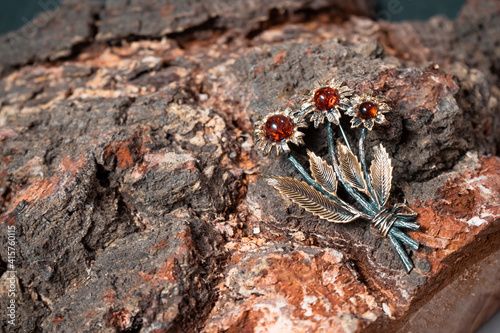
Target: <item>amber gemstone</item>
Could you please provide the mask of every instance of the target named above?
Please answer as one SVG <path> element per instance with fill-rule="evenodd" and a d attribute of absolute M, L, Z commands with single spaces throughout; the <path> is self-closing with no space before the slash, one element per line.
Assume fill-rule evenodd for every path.
<path fill-rule="evenodd" d="M 358 116 L 361 118 L 366 120 L 374 118 L 377 115 L 378 109 L 376 104 L 368 101 L 368 102 L 361 103 L 358 108 Z"/>
<path fill-rule="evenodd" d="M 313 99 L 315 105 L 318 110 L 323 111 L 329 110 L 339 103 L 340 96 L 337 90 L 329 87 L 324 87 L 316 90 Z"/>
<path fill-rule="evenodd" d="M 274 142 L 278 142 L 288 138 L 292 136 L 295 127 L 291 119 L 283 115 L 273 115 L 266 120 L 264 131 L 264 135 L 267 140 Z"/>

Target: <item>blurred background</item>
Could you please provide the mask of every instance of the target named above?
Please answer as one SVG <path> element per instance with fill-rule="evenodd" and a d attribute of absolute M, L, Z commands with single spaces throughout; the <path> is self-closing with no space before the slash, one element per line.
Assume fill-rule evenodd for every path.
<path fill-rule="evenodd" d="M 458 15 L 466 0 L 377 0 L 375 8 L 372 14 L 377 20 L 395 21 L 414 20 L 426 20 L 435 15 L 444 15 L 453 19 Z M 50 6 L 55 6 L 61 2 L 61 0 L 52 0 L 49 2 L 37 0 L 17 0 L 13 1 L 0 1 L 0 34 L 6 33 L 20 28 L 35 17 L 39 12 L 49 9 L 40 4 L 50 4 Z M 500 312 L 499 312 L 476 333 L 500 333 Z M 106 0 L 99 0 L 103 2 Z"/>
<path fill-rule="evenodd" d="M 397 21 L 410 20 L 425 20 L 435 15 L 444 15 L 450 18 L 455 18 L 460 11 L 466 0 L 375 0 L 376 6 L 373 15 L 377 20 Z M 44 10 L 43 4 L 50 4 L 50 6 L 60 3 L 63 0 L 52 0 L 48 1 L 40 0 L 17 0 L 13 1 L 0 1 L 0 34 L 2 34 L 21 27 L 35 17 L 36 15 Z M 104 3 L 107 0 L 96 0 Z"/>

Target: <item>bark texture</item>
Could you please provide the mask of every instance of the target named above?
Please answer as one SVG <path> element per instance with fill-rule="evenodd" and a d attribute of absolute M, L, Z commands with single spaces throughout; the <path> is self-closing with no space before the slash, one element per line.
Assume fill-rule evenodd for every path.
<path fill-rule="evenodd" d="M 104 4 L 69 2 L 37 19 L 33 36 L 22 30 L 1 37 L 0 72 L 0 243 L 7 244 L 7 226 L 16 226 L 17 326 L 0 321 L 1 331 L 86 332 L 252 332 L 277 330 L 295 332 L 390 332 L 422 331 L 426 326 L 442 332 L 473 332 L 498 306 L 500 235 L 500 159 L 495 156 L 500 150 L 500 4 L 496 1 L 469 0 L 456 21 L 437 16 L 426 22 L 387 23 L 370 20 L 370 1 L 315 0 L 311 1 L 113 1 Z M 252 124 L 273 109 L 286 106 L 295 107 L 314 83 L 337 77 L 359 93 L 373 91 L 385 96 L 394 110 L 386 115 L 389 125 L 375 127 L 367 139 L 369 161 L 375 145 L 384 143 L 394 167 L 391 204 L 406 200 L 419 214 L 422 231 L 410 233 L 422 246 L 410 255 L 417 267 L 407 275 L 391 246 L 363 220 L 342 225 L 322 221 L 280 197 L 260 175 L 298 176 L 284 158 L 266 158 L 252 148 Z M 306 147 L 294 147 L 295 154 L 307 168 L 306 148 L 326 156 L 326 138 L 323 129 L 306 128 Z M 7 247 L 0 248 L 1 308 L 7 307 Z M 447 325 L 438 318 L 463 318 L 459 325 Z M 460 302 L 470 309 L 468 317 L 460 316 Z M 347 134 L 353 143 L 359 131 L 351 130 Z M 349 118 L 342 116 L 343 128 L 349 128 Z M 492 307 L 477 307 L 486 298 Z"/>

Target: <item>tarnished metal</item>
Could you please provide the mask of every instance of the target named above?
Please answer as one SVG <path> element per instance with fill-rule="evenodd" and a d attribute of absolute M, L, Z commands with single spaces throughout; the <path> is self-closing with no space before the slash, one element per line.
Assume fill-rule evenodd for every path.
<path fill-rule="evenodd" d="M 341 172 L 345 181 L 349 183 L 352 187 L 366 194 L 371 196 L 368 191 L 368 187 L 363 173 L 361 163 L 359 163 L 358 158 L 342 143 L 338 142 L 337 144 L 338 160 Z"/>
<path fill-rule="evenodd" d="M 386 203 L 389 197 L 392 181 L 392 167 L 390 158 L 382 144 L 380 144 L 375 155 L 370 168 L 370 177 L 376 199 L 380 206 L 384 206 Z"/>
<path fill-rule="evenodd" d="M 326 125 L 327 139 L 331 163 L 330 165 L 322 158 L 308 150 L 312 178 L 304 168 L 291 154 L 287 153 L 287 157 L 306 182 L 302 182 L 291 178 L 283 177 L 267 177 L 268 183 L 277 189 L 281 194 L 311 213 L 330 222 L 339 223 L 347 223 L 361 217 L 369 221 L 374 228 L 384 237 L 388 237 L 408 272 L 413 268 L 413 264 L 403 246 L 414 250 L 418 249 L 419 243 L 403 233 L 400 229 L 419 230 L 419 223 L 412 222 L 416 217 L 416 213 L 404 204 L 396 204 L 392 209 L 385 207 L 390 195 L 393 167 L 388 153 L 382 144 L 376 147 L 369 171 L 366 163 L 364 142 L 368 131 L 372 129 L 374 123 L 381 123 L 385 121 L 383 114 L 390 110 L 387 104 L 380 98 L 367 95 L 354 96 L 350 105 L 346 106 L 346 96 L 352 92 L 338 81 L 333 81 L 336 89 L 342 89 L 346 94 L 342 96 L 343 100 L 342 109 L 347 109 L 346 114 L 353 116 L 352 126 L 356 127 L 363 123 L 359 140 L 358 151 L 358 156 L 353 152 L 337 117 L 331 119 L 326 116 L 327 112 L 339 110 L 326 110 L 323 116 L 329 120 Z M 350 205 L 337 196 L 337 191 L 339 182 L 352 198 L 356 201 L 356 205 Z M 311 100 L 305 102 L 300 111 L 295 114 L 299 123 L 310 113 L 319 111 L 311 111 Z M 336 140 L 333 133 L 332 124 L 336 125 L 340 128 L 345 144 Z M 315 127 L 324 120 L 318 121 L 319 113 L 311 118 Z M 358 114 L 365 106 L 361 103 L 366 103 L 368 114 Z M 373 119 L 367 119 L 369 115 Z"/>
<path fill-rule="evenodd" d="M 268 177 L 267 182 L 278 190 L 286 197 L 311 213 L 319 217 L 335 223 L 345 223 L 350 222 L 360 216 L 360 213 L 348 205 L 343 205 L 327 198 L 314 188 L 303 182 L 287 177 Z"/>
<path fill-rule="evenodd" d="M 316 182 L 327 191 L 332 195 L 336 195 L 337 187 L 337 179 L 336 174 L 332 166 L 331 166 L 324 160 L 316 155 L 312 151 L 308 151 L 311 173 Z"/>

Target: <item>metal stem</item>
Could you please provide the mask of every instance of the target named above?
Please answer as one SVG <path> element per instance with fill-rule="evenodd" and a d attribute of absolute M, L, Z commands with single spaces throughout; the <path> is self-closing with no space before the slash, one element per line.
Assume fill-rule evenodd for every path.
<path fill-rule="evenodd" d="M 359 142 L 359 155 L 365 180 L 372 200 L 374 204 L 376 204 L 379 210 L 382 208 L 382 204 L 379 200 L 375 193 L 370 177 L 366 163 L 365 152 L 364 144 L 367 133 L 367 130 L 364 126 L 361 131 Z"/>
<path fill-rule="evenodd" d="M 300 163 L 290 154 L 287 154 L 288 159 L 295 168 L 301 175 L 308 184 L 310 185 L 329 199 L 337 203 L 349 211 L 353 211 L 354 209 L 349 205 L 344 202 L 340 199 L 334 196 L 325 190 L 318 184 L 316 182 L 306 171 Z M 358 212 L 360 211 L 354 210 L 362 217 L 366 219 L 371 219 L 371 216 L 363 212 Z"/>
<path fill-rule="evenodd" d="M 418 230 L 420 228 L 420 224 L 415 222 L 410 222 L 402 221 L 398 219 L 394 224 L 393 226 L 399 228 L 414 230 Z"/>
<path fill-rule="evenodd" d="M 336 158 L 333 132 L 331 125 L 331 123 L 327 123 L 327 135 L 328 147 L 331 160 L 338 177 L 343 186 L 350 195 L 362 206 L 363 210 L 373 218 L 377 214 L 379 210 L 371 204 L 364 199 L 360 193 L 346 182 L 341 172 Z"/>
<path fill-rule="evenodd" d="M 405 245 L 414 250 L 417 250 L 419 246 L 419 243 L 405 234 L 397 228 L 394 227 L 390 230 L 392 231 L 392 235 L 395 237 Z"/>
<path fill-rule="evenodd" d="M 392 244 L 399 256 L 408 274 L 410 272 L 413 267 L 413 264 L 409 258 L 406 252 L 398 240 L 393 236 L 393 232 L 394 228 L 393 227 L 387 236 L 391 241 Z"/>

